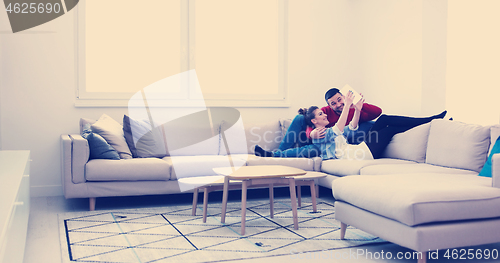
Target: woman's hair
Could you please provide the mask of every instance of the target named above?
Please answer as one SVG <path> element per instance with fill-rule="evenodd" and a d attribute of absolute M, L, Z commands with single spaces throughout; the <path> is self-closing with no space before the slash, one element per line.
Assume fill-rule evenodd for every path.
<path fill-rule="evenodd" d="M 314 113 L 316 109 L 320 109 L 316 106 L 312 106 L 307 109 L 306 108 L 302 108 L 298 110 L 298 113 L 304 115 L 305 121 L 307 125 L 313 128 L 315 127 L 311 120 L 315 118 L 315 113 Z"/>

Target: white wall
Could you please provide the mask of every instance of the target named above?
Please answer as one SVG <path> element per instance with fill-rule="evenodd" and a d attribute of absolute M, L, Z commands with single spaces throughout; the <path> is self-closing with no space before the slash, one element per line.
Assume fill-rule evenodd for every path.
<path fill-rule="evenodd" d="M 500 8 L 500 1 L 494 0 L 473 1 L 455 0 L 449 2 L 449 25 L 448 29 L 449 41 L 447 52 L 448 61 L 447 72 L 447 84 L 448 82 L 446 105 L 453 115 L 454 119 L 469 123 L 486 124 L 498 124 L 500 115 L 500 109 L 498 101 L 500 97 L 500 81 L 498 77 L 500 70 L 500 38 L 498 34 L 500 30 L 500 18 L 497 13 Z"/>
<path fill-rule="evenodd" d="M 279 118 L 294 118 L 298 108 L 314 105 L 324 106 L 324 92 L 332 86 L 340 87 L 349 84 L 364 94 L 368 102 L 381 106 L 386 113 L 416 115 L 422 114 L 425 99 L 431 92 L 422 88 L 424 69 L 431 62 L 421 59 L 426 54 L 436 48 L 440 42 L 423 49 L 422 39 L 423 17 L 425 13 L 423 1 L 381 0 L 380 1 L 322 0 L 311 1 L 289 0 L 288 89 L 291 104 L 289 108 L 239 108 L 245 122 L 275 121 Z M 75 108 L 75 64 L 73 12 L 31 30 L 14 34 L 0 34 L 1 44 L 0 48 L 2 73 L 0 83 L 0 142 L 3 150 L 31 150 L 33 159 L 31 184 L 33 195 L 61 195 L 60 134 L 77 133 L 79 117 L 96 118 L 105 113 L 120 121 L 127 108 Z M 0 19 L 0 31 L 9 31 L 10 27 L 5 18 Z M 438 69 L 437 81 L 429 77 L 427 83 L 438 83 L 443 77 Z M 439 21 L 441 11 L 431 18 Z M 445 87 L 437 87 L 444 93 Z"/>

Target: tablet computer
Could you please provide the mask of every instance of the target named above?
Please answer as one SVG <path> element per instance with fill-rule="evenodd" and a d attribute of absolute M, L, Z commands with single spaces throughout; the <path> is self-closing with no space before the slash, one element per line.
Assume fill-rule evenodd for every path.
<path fill-rule="evenodd" d="M 363 97 L 360 94 L 351 87 L 349 85 L 345 85 L 340 92 L 341 92 L 342 95 L 346 96 L 350 90 L 354 95 L 353 104 L 355 104 Z"/>

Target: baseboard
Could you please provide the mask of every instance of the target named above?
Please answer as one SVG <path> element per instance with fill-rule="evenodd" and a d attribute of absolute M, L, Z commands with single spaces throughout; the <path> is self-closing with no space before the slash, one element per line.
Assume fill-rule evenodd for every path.
<path fill-rule="evenodd" d="M 32 197 L 36 197 L 55 196 L 63 196 L 63 192 L 62 185 L 47 185 L 43 186 L 31 186 L 30 189 L 30 196 Z"/>

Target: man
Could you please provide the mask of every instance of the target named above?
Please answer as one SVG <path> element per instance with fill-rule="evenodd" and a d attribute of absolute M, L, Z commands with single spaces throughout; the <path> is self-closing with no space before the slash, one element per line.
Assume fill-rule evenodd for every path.
<path fill-rule="evenodd" d="M 308 158 L 315 157 L 320 155 L 320 150 L 311 142 L 311 137 L 316 139 L 323 138 L 325 133 L 325 129 L 317 130 L 307 126 L 303 114 L 298 114 L 291 123 L 277 151 L 271 152 L 267 151 L 257 145 L 255 147 L 255 155 L 265 157 L 304 157 Z M 332 88 L 325 93 L 325 101 L 329 104 L 321 109 L 327 116 L 329 123 L 326 128 L 334 126 L 337 122 L 341 114 L 344 107 L 344 97 L 337 88 Z M 359 129 L 366 132 L 361 134 L 366 134 L 373 124 L 371 121 L 379 116 L 382 112 L 381 108 L 364 102 L 359 121 Z M 355 109 L 351 106 L 347 119 L 346 125 L 348 125 L 354 116 Z M 352 143 L 359 143 L 364 139 L 358 137 L 347 139 Z"/>

